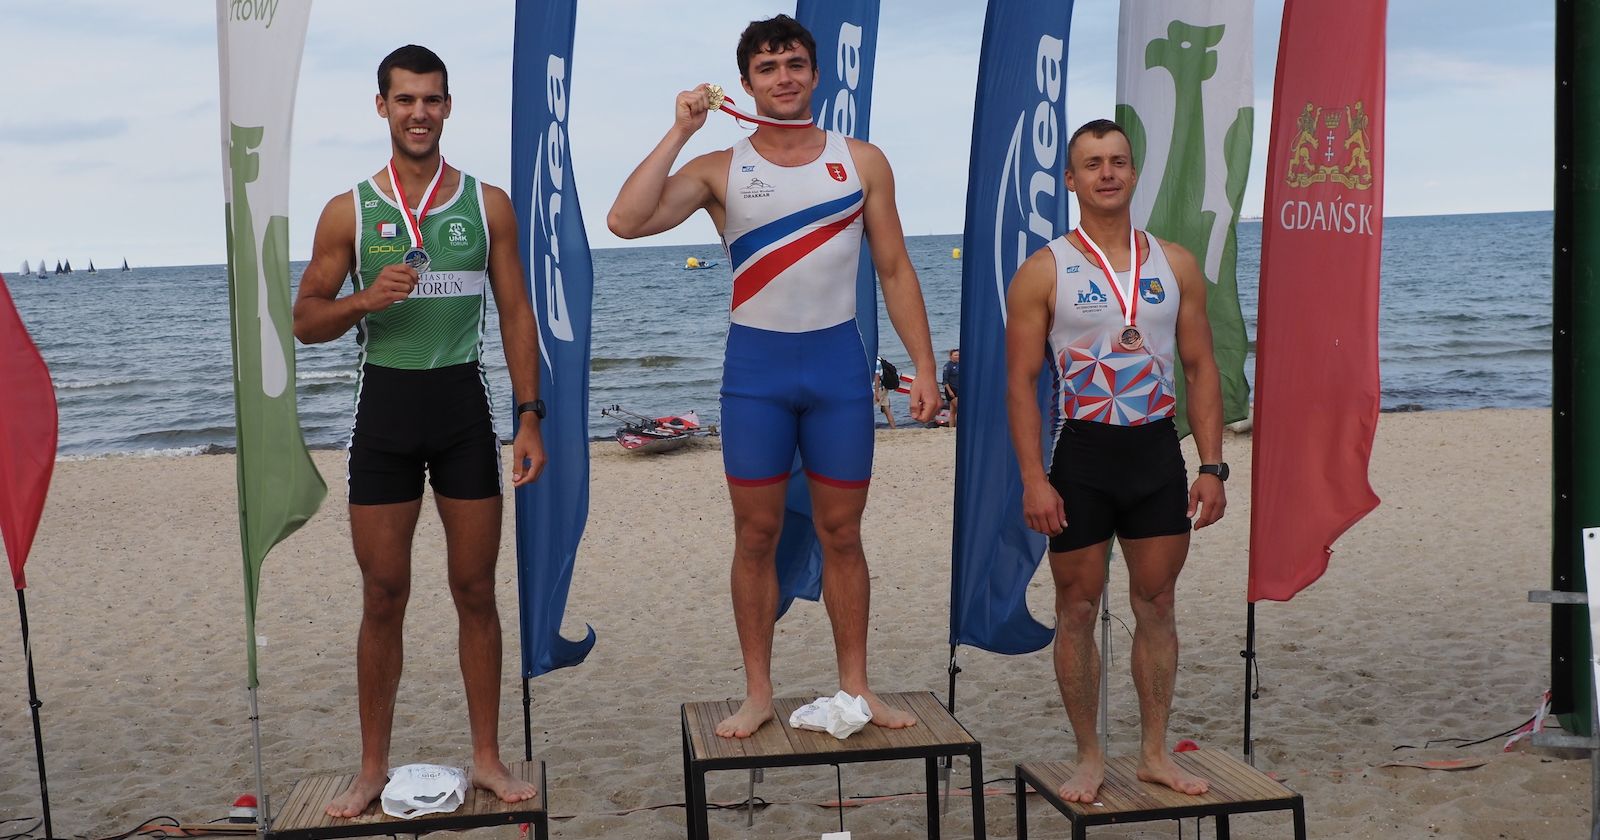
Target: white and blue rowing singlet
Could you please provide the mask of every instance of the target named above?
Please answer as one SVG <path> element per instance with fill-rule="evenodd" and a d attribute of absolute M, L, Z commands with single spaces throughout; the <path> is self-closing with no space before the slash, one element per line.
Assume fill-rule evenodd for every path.
<path fill-rule="evenodd" d="M 1048 243 L 1056 264 L 1056 300 L 1048 342 L 1058 380 L 1057 435 L 1064 419 L 1088 420 L 1133 427 L 1175 415 L 1174 355 L 1180 296 L 1178 283 L 1159 241 L 1146 233 L 1149 251 L 1139 271 L 1136 324 L 1143 338 L 1143 347 L 1131 352 L 1117 344 L 1125 316 L 1096 259 L 1080 252 L 1069 239 L 1078 237 L 1073 231 Z M 1116 277 L 1124 293 L 1128 288 L 1128 272 L 1119 272 Z"/>
<path fill-rule="evenodd" d="M 797 166 L 779 166 L 763 158 L 746 138 L 733 146 L 726 190 L 723 242 L 734 271 L 731 317 L 732 323 L 777 332 L 805 332 L 832 327 L 856 317 L 855 285 L 863 227 L 864 191 L 844 135 L 829 131 L 823 152 L 812 162 Z"/>

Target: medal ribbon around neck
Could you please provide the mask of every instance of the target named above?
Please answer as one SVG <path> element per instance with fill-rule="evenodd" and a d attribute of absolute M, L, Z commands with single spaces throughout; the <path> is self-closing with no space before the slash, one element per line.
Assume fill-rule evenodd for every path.
<path fill-rule="evenodd" d="M 1130 238 L 1129 249 L 1131 257 L 1129 290 L 1125 295 L 1120 287 L 1117 278 L 1105 253 L 1087 234 L 1081 226 L 1074 231 L 1089 248 L 1098 263 L 1114 293 L 1124 316 L 1124 327 L 1135 326 L 1139 299 L 1137 292 L 1139 269 L 1141 262 L 1138 247 L 1137 230 L 1130 225 Z"/>
<path fill-rule="evenodd" d="M 409 203 L 403 191 L 393 158 L 389 163 L 387 168 L 393 191 L 404 216 L 412 247 L 416 249 L 423 249 L 423 239 L 420 226 L 433 202 L 445 167 L 445 160 L 441 155 L 439 165 L 424 194 L 425 198 L 414 216 Z"/>
<path fill-rule="evenodd" d="M 730 115 L 737 120 L 763 126 L 778 128 L 806 128 L 815 125 L 810 119 L 780 119 L 749 115 L 729 106 L 735 101 L 725 93 L 721 86 L 714 84 L 708 84 L 707 89 L 710 110 L 715 111 L 719 110 Z"/>

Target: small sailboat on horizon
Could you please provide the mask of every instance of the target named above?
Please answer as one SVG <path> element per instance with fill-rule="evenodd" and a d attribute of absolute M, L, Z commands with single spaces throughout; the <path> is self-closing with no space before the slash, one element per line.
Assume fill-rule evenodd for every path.
<path fill-rule="evenodd" d="M 124 257 L 120 271 L 124 272 L 128 272 L 131 270 L 127 261 Z"/>
<path fill-rule="evenodd" d="M 20 275 L 24 277 L 31 276 L 32 272 L 31 267 L 29 262 L 25 260 L 22 265 Z"/>
<path fill-rule="evenodd" d="M 87 272 L 89 274 L 93 274 L 97 273 L 91 258 L 88 265 Z"/>
<path fill-rule="evenodd" d="M 41 259 L 38 265 L 37 276 L 40 280 L 46 278 L 47 272 L 46 263 L 44 259 Z"/>

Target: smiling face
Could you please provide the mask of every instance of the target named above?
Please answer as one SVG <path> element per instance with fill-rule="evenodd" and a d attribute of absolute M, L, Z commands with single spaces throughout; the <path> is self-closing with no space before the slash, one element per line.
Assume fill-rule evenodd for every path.
<path fill-rule="evenodd" d="M 417 160 L 426 160 L 437 154 L 444 122 L 450 115 L 451 101 L 445 90 L 444 74 L 440 72 L 417 73 L 395 67 L 389 71 L 388 95 L 379 95 L 376 100 L 377 113 L 389 123 L 394 154 Z"/>
<path fill-rule="evenodd" d="M 758 113 L 778 119 L 810 119 L 811 95 L 818 82 L 817 69 L 808 51 L 799 42 L 791 42 L 774 51 L 762 50 L 751 55 L 742 83 L 743 89 L 753 97 Z"/>
<path fill-rule="evenodd" d="M 1131 203 L 1137 179 L 1128 138 L 1121 131 L 1111 130 L 1097 138 L 1091 133 L 1083 133 L 1074 140 L 1069 150 L 1069 165 L 1065 175 L 1066 188 L 1077 195 L 1081 212 L 1113 213 L 1126 211 Z"/>

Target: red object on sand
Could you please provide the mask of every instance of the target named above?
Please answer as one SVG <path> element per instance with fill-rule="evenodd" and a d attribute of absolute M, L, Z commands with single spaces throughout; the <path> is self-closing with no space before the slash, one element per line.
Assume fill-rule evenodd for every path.
<path fill-rule="evenodd" d="M 1333 3 L 1291 0 L 1285 3 L 1266 182 L 1259 295 L 1248 601 L 1286 601 L 1324 574 L 1335 540 L 1380 503 L 1367 476 L 1380 405 L 1378 338 L 1379 279 L 1382 244 L 1386 2 L 1378 0 Z"/>
<path fill-rule="evenodd" d="M 1177 742 L 1173 748 L 1173 752 L 1182 752 L 1195 751 L 1200 749 L 1199 745 L 1194 740 L 1185 738 Z"/>
<path fill-rule="evenodd" d="M 0 394 L 4 395 L 4 410 L 0 412 L 0 526 L 15 588 L 21 590 L 27 587 L 23 570 L 43 509 L 54 464 L 57 445 L 57 406 L 50 374 L 13 303 L 3 277 L 0 277 Z"/>

